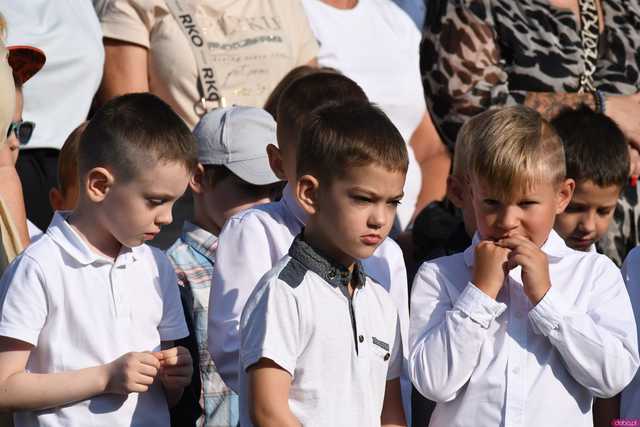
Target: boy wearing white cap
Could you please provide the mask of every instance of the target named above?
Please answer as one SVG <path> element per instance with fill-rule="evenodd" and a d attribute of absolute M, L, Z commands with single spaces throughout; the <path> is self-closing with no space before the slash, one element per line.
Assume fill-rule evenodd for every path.
<path fill-rule="evenodd" d="M 238 422 L 238 396 L 224 384 L 217 371 L 207 349 L 207 315 L 215 255 L 218 244 L 217 237 L 226 219 L 234 214 L 257 204 L 269 202 L 281 188 L 279 180 L 270 169 L 266 151 L 267 144 L 276 144 L 276 123 L 265 110 L 251 107 L 230 107 L 214 110 L 205 115 L 195 127 L 194 132 L 198 145 L 198 167 L 190 183 L 194 198 L 194 216 L 192 221 L 185 221 L 181 235 L 167 253 L 173 264 L 177 274 L 188 324 L 195 339 L 199 357 L 199 366 L 194 366 L 194 372 L 200 372 L 200 381 L 194 380 L 191 386 L 196 396 L 202 394 L 203 414 L 206 425 L 225 426 L 236 426 Z"/>

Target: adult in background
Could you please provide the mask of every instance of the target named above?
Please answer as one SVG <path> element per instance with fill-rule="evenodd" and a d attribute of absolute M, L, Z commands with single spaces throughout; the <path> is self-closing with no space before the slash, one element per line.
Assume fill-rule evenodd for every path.
<path fill-rule="evenodd" d="M 640 2 L 636 0 L 454 0 L 431 0 L 428 4 L 427 21 L 421 55 L 424 86 L 435 124 L 453 151 L 458 130 L 467 119 L 489 108 L 517 104 L 523 104 L 535 109 L 549 120 L 563 108 L 584 104 L 611 117 L 620 127 L 628 139 L 633 164 L 631 174 L 640 175 L 640 73 Z M 623 193 L 606 244 L 601 247 L 619 265 L 630 248 L 638 245 L 638 194 L 636 186 L 629 186 Z"/>
<path fill-rule="evenodd" d="M 104 55 L 99 24 L 91 3 L 85 0 L 32 0 L 26 1 L 0 0 L 0 8 L 8 23 L 7 45 L 31 45 L 42 49 L 48 58 L 45 66 L 24 88 L 24 120 L 35 122 L 37 126 L 28 145 L 23 146 L 16 166 L 24 189 L 27 216 L 39 229 L 46 229 L 52 216 L 48 195 L 51 188 L 56 185 L 58 152 L 69 133 L 86 119 L 95 93 L 101 80 Z"/>
<path fill-rule="evenodd" d="M 421 82 L 419 64 L 419 47 L 421 35 L 409 16 L 390 0 L 302 0 L 313 30 L 320 45 L 318 60 L 320 65 L 337 69 L 360 85 L 371 101 L 379 105 L 390 118 L 408 144 L 410 161 L 402 203 L 398 208 L 398 218 L 403 229 L 409 224 L 415 213 L 429 202 L 443 197 L 450 163 L 447 149 L 441 143 L 427 111 Z"/>

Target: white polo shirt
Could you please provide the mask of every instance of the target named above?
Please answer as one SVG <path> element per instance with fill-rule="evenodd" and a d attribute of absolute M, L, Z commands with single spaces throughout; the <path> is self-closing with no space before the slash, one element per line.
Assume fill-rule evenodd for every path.
<path fill-rule="evenodd" d="M 297 203 L 290 186 L 286 185 L 280 201 L 256 207 L 233 216 L 226 223 L 219 237 L 219 242 L 209 304 L 208 347 L 218 370 L 225 383 L 233 389 L 238 391 L 239 323 L 241 314 L 247 300 L 262 276 L 270 270 L 287 253 L 296 235 L 300 233 L 307 219 L 307 215 Z M 407 275 L 402 252 L 393 240 L 386 238 L 374 254 L 363 262 L 367 274 L 389 292 L 398 309 L 405 359 L 402 387 L 405 416 L 410 419 L 411 386 L 406 369 L 407 341 L 409 324 Z"/>
<path fill-rule="evenodd" d="M 400 377 L 402 367 L 401 344 L 397 310 L 389 294 L 372 279 L 365 276 L 367 268 L 358 263 L 354 269 L 356 286 L 350 299 L 347 288 L 353 274 L 341 266 L 334 265 L 298 236 L 286 256 L 276 264 L 274 268 L 263 277 L 248 301 L 242 314 L 240 332 L 241 336 L 240 407 L 241 427 L 250 426 L 248 380 L 246 369 L 263 358 L 268 358 L 290 373 L 292 380 L 289 396 L 289 406 L 294 416 L 305 426 L 379 427 L 385 391 L 386 381 Z"/>
<path fill-rule="evenodd" d="M 114 262 L 93 253 L 60 213 L 56 213 L 46 233 L 28 248 L 10 265 L 0 281 L 0 336 L 11 337 L 34 345 L 25 369 L 33 373 L 52 373 L 76 370 L 108 363 L 128 352 L 158 351 L 161 342 L 179 339 L 188 335 L 175 274 L 170 262 L 162 252 L 146 245 L 123 249 Z M 62 407 L 39 411 L 17 412 L 14 417 L 16 427 L 85 425 L 100 426 L 169 426 L 169 415 L 165 395 L 157 380 L 146 393 L 121 396 L 106 394 Z"/>
<path fill-rule="evenodd" d="M 477 235 L 465 252 L 423 263 L 413 284 L 409 360 L 411 378 L 419 392 L 438 403 L 430 421 L 430 427 L 494 426 L 592 426 L 592 397 L 610 397 L 620 392 L 631 380 L 639 364 L 638 345 L 632 309 L 619 269 L 606 257 L 596 253 L 575 251 L 568 247 L 556 232 L 552 231 L 541 249 L 548 256 L 551 287 L 542 300 L 534 307 L 524 293 L 520 267 L 510 271 L 496 301 L 471 284 Z"/>
<path fill-rule="evenodd" d="M 622 268 L 622 272 L 630 298 L 635 318 L 638 333 L 640 336 L 640 248 L 634 248 L 628 255 L 625 260 Z M 631 383 L 623 390 L 621 398 L 620 418 L 631 419 L 640 419 L 640 370 L 635 376 Z"/>

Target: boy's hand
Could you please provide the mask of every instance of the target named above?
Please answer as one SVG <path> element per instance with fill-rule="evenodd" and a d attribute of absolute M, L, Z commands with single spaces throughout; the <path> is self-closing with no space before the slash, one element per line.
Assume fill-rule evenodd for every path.
<path fill-rule="evenodd" d="M 503 285 L 506 273 L 508 270 L 507 264 L 508 260 L 509 250 L 504 247 L 499 246 L 495 243 L 491 241 L 482 241 L 475 247 L 475 260 L 473 270 L 473 282 L 475 286 L 495 300 Z"/>
<path fill-rule="evenodd" d="M 515 236 L 496 242 L 499 246 L 510 249 L 508 265 L 510 270 L 518 265 L 522 267 L 522 273 L 521 275 L 525 294 L 535 306 L 544 296 L 551 287 L 550 281 L 548 261 L 546 254 L 535 244 L 528 239 L 522 236 Z"/>
<path fill-rule="evenodd" d="M 160 369 L 159 376 L 165 390 L 181 390 L 188 386 L 191 382 L 193 373 L 193 363 L 192 358 L 188 350 L 182 346 L 176 346 L 168 349 L 153 353 L 160 364 Z"/>
<path fill-rule="evenodd" d="M 107 379 L 106 392 L 116 394 L 125 395 L 133 392 L 142 393 L 147 391 L 149 387 L 154 381 L 160 367 L 160 363 L 154 355 L 148 352 L 131 352 L 122 356 L 105 366 L 106 367 Z"/>

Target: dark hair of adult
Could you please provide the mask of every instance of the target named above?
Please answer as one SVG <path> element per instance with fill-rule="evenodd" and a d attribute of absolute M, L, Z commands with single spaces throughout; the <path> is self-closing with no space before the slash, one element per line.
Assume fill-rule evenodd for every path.
<path fill-rule="evenodd" d="M 185 123 L 166 103 L 156 96 L 148 93 L 133 93 L 114 98 L 98 110 L 85 129 L 78 148 L 79 171 L 82 176 L 94 167 L 104 167 L 110 169 L 118 179 L 127 181 L 135 177 L 140 170 L 152 167 L 159 162 L 175 162 L 183 164 L 186 170 L 192 171 L 197 164 L 197 148 L 194 137 Z"/>
<path fill-rule="evenodd" d="M 565 152 L 567 177 L 578 181 L 589 180 L 601 187 L 607 187 L 613 185 L 623 187 L 628 179 L 629 169 L 629 160 L 628 145 L 623 133 L 613 120 L 603 114 L 596 112 L 584 105 L 574 109 L 566 109 L 562 111 L 552 120 L 552 124 L 555 128 L 563 143 Z"/>

